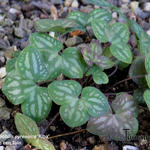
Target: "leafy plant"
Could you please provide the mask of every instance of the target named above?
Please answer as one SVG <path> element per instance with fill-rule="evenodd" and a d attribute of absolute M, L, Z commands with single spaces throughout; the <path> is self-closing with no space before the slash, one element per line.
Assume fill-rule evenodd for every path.
<path fill-rule="evenodd" d="M 36 122 L 35 122 L 30 118 L 20 113 L 17 113 L 15 116 L 15 124 L 17 129 L 21 136 L 25 137 L 26 142 L 32 145 L 38 149 L 47 150 L 55 150 L 54 146 L 46 139 L 45 138 L 41 138 L 40 132 L 36 124 Z"/>
<path fill-rule="evenodd" d="M 106 7 L 108 10 L 101 8 L 95 9 L 88 14 L 77 11 L 72 12 L 64 19 L 53 20 L 47 19 L 43 19 L 36 22 L 35 26 L 39 33 L 32 33 L 29 40 L 30 44 L 21 52 L 14 55 L 14 58 L 9 61 L 6 66 L 7 72 L 8 73 L 2 90 L 10 102 L 16 105 L 21 104 L 21 110 L 26 115 L 18 114 L 15 117 L 16 126 L 21 135 L 27 135 L 32 134 L 36 136 L 39 136 L 39 131 L 34 121 L 39 122 L 47 117 L 51 109 L 52 101 L 60 106 L 59 112 L 62 119 L 69 127 L 78 127 L 88 122 L 87 130 L 90 132 L 99 136 L 108 138 L 115 140 L 125 140 L 125 133 L 124 129 L 129 129 L 129 135 L 134 136 L 138 130 L 138 123 L 137 119 L 138 110 L 136 102 L 140 103 L 144 100 L 150 109 L 149 94 L 150 96 L 150 78 L 149 74 L 150 68 L 149 41 L 149 37 L 136 22 L 127 20 L 120 11 L 120 10 L 104 0 L 98 1 L 96 0 L 88 1 L 89 2 L 102 7 Z M 134 92 L 134 97 L 126 93 L 118 93 L 112 104 L 99 89 L 103 86 L 98 86 L 95 84 L 106 84 L 110 81 L 105 70 L 110 69 L 114 66 L 118 66 L 122 69 L 130 65 L 129 75 L 141 88 L 135 91 Z M 82 47 L 81 51 L 74 47 L 65 47 L 62 42 L 63 35 L 69 32 L 79 30 L 86 32 L 87 26 L 91 26 L 96 39 L 92 39 L 86 45 Z M 130 26 L 136 35 L 141 55 L 135 58 L 129 44 L 129 28 Z M 45 144 L 48 148 L 49 142 L 36 137 L 35 139 L 26 139 L 26 141 L 40 149 Z M 110 11 L 117 11 L 129 24 L 125 24 L 113 21 Z M 90 79 L 92 83 L 91 77 L 88 76 L 92 76 L 94 83 L 90 85 L 96 85 L 97 88 L 85 85 L 85 82 Z M 52 31 L 56 33 L 54 38 L 43 32 L 50 32 Z M 56 80 L 61 75 L 63 75 L 63 80 Z M 137 76 L 142 76 L 142 78 L 137 78 Z M 31 127 L 29 127 L 29 121 Z M 114 71 L 112 75 L 116 72 Z"/>
<path fill-rule="evenodd" d="M 135 101 L 134 101 L 132 96 L 127 94 L 128 93 L 121 93 L 121 94 L 117 96 L 115 100 L 112 102 L 111 107 L 112 105 L 112 109 L 110 112 L 103 115 L 95 118 L 91 118 L 88 123 L 87 127 L 88 131 L 92 133 L 101 137 L 104 137 L 109 140 L 113 139 L 118 141 L 129 140 L 126 138 L 128 138 L 126 134 L 125 129 L 128 129 L 128 136 L 133 136 L 137 133 L 138 129 L 138 122 L 136 118 L 137 116 L 137 107 Z M 112 113 L 113 112 L 115 113 Z"/>

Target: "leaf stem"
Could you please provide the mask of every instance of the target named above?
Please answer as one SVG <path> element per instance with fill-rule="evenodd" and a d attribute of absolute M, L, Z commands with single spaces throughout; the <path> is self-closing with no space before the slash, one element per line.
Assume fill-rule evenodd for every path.
<path fill-rule="evenodd" d="M 59 111 L 52 119 L 46 127 L 44 131 L 41 133 L 42 135 L 46 132 L 49 127 L 56 119 L 59 115 Z"/>
<path fill-rule="evenodd" d="M 52 136 L 47 139 L 52 139 L 64 136 L 67 136 L 79 133 L 87 131 L 86 129 L 80 129 L 82 130 L 78 130 L 73 132 L 65 133 L 53 136 Z"/>

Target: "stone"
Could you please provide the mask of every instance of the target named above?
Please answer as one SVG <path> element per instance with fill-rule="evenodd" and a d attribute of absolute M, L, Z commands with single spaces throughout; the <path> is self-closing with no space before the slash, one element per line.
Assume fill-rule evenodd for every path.
<path fill-rule="evenodd" d="M 124 145 L 126 146 L 123 146 L 123 150 L 139 150 L 137 147 L 128 145 Z"/>
<path fill-rule="evenodd" d="M 4 130 L 0 135 L 0 142 L 3 142 L 11 138 L 13 138 L 13 136 L 8 130 Z"/>
<path fill-rule="evenodd" d="M 143 10 L 146 12 L 150 12 L 150 2 L 146 2 L 145 4 L 144 2 L 144 6 Z"/>
<path fill-rule="evenodd" d="M 79 6 L 79 4 L 77 0 L 74 0 L 72 3 L 71 7 L 76 8 L 80 7 Z"/>
<path fill-rule="evenodd" d="M 18 27 L 16 27 L 15 29 L 14 27 L 14 32 L 15 36 L 19 38 L 23 38 L 26 34 L 26 33 L 22 28 Z"/>
<path fill-rule="evenodd" d="M 1 107 L 0 110 L 0 120 L 6 120 L 10 119 L 10 117 L 11 109 L 10 109 L 6 107 Z"/>
<path fill-rule="evenodd" d="M 65 41 L 65 43 L 67 46 L 68 47 L 74 46 L 79 44 L 83 42 L 82 38 L 75 36 L 71 38 L 70 38 Z"/>
<path fill-rule="evenodd" d="M 0 146 L 0 150 L 4 150 L 4 146 Z"/>
<path fill-rule="evenodd" d="M 72 5 L 72 0 L 65 0 L 65 7 L 70 7 L 71 3 Z"/>
<path fill-rule="evenodd" d="M 134 1 L 130 3 L 130 7 L 133 12 L 135 12 L 135 11 L 139 6 L 139 2 Z"/>

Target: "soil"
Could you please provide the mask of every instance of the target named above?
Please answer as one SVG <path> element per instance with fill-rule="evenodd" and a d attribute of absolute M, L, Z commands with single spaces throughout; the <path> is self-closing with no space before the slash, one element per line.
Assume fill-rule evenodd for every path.
<path fill-rule="evenodd" d="M 41 133 L 45 132 L 44 134 L 49 136 L 51 141 L 57 150 L 92 150 L 122 150 L 124 145 L 132 145 L 137 147 L 141 150 L 150 150 L 150 141 L 148 136 L 150 135 L 150 128 L 149 124 L 150 112 L 145 104 L 139 105 L 139 114 L 138 118 L 139 124 L 139 130 L 137 135 L 139 138 L 134 140 L 123 142 L 110 141 L 106 142 L 105 140 L 91 134 L 86 131 L 86 124 L 80 127 L 76 128 L 71 128 L 66 125 L 65 124 L 60 117 L 59 113 L 59 107 L 53 103 L 53 106 L 49 115 L 46 119 L 40 123 L 38 123 Z M 35 31 L 35 30 L 31 22 L 36 19 L 43 18 L 52 18 L 50 8 L 47 8 L 46 5 L 50 6 L 51 2 L 47 0 L 41 1 L 43 0 L 30 0 L 29 2 L 13 0 L 2 0 L 0 3 L 0 17 L 5 15 L 5 24 L 8 20 L 8 25 L 1 26 L 5 31 L 3 36 L 0 27 L 0 36 L 4 43 L 2 48 L 0 44 L 0 57 L 3 58 L 4 56 L 4 61 L 0 60 L 0 67 L 5 66 L 8 56 L 6 56 L 6 52 L 11 53 L 10 49 L 15 45 L 18 50 L 22 50 L 28 43 L 28 38 L 30 33 Z M 140 88 L 132 80 L 128 80 L 119 84 L 114 86 L 118 82 L 129 78 L 128 72 L 130 66 L 125 69 L 121 70 L 117 69 L 115 73 L 109 77 L 109 83 L 105 85 L 99 85 L 93 84 L 93 80 L 89 77 L 85 77 L 82 81 L 86 80 L 82 87 L 89 86 L 93 86 L 99 88 L 108 98 L 111 102 L 115 97 L 116 93 L 123 92 L 127 92 L 133 94 L 134 90 Z M 14 116 L 16 112 L 21 112 L 20 106 L 15 106 L 8 102 L 8 101 L 4 94 L 0 90 L 0 97 L 4 99 L 6 103 L 6 106 L 12 110 L 10 119 L 6 120 L 0 120 L 0 135 L 6 128 L 13 136 L 18 135 L 14 122 Z M 89 5 L 84 1 L 78 1 L 79 6 L 76 8 L 68 7 L 64 9 L 64 1 L 58 0 L 54 2 L 54 3 L 59 15 L 55 17 L 64 17 L 71 11 L 76 9 L 79 10 L 89 11 L 95 7 Z M 32 27 L 27 26 L 25 30 L 19 25 L 21 20 L 21 16 L 24 16 L 23 22 L 26 22 L 29 18 Z M 11 27 L 13 24 L 13 28 L 20 28 L 23 35 L 19 35 L 12 31 L 12 36 L 10 33 Z M 24 150 L 30 150 L 32 149 L 28 144 L 24 142 L 22 146 L 17 149 Z M 7 13 L 12 7 L 19 11 L 14 15 Z M 114 0 L 110 1 L 120 7 L 124 4 L 118 0 L 117 4 Z M 109 76 L 115 69 L 115 67 L 106 71 Z M 145 22 L 145 26 L 149 24 L 148 21 L 149 18 L 140 19 Z M 88 39 L 83 35 L 79 35 L 83 40 Z M 10 21 L 13 21 L 12 25 L 11 25 Z M 71 37 L 67 34 L 67 38 Z M 49 125 L 49 124 L 53 119 L 53 122 Z M 81 79 L 76 81 L 81 82 Z M 130 0 L 129 2 L 127 5 L 130 5 Z M 149 27 L 145 27 L 146 29 Z"/>

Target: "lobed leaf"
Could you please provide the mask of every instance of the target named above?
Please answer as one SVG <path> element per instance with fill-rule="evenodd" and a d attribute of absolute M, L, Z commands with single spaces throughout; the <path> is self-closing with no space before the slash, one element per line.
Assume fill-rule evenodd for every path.
<path fill-rule="evenodd" d="M 18 58 L 16 64 L 16 68 L 20 75 L 25 79 L 27 79 L 37 82 L 43 81 L 47 79 L 49 75 L 49 73 L 42 59 L 40 52 L 35 48 L 31 46 L 27 46 L 21 53 Z"/>
<path fill-rule="evenodd" d="M 64 75 L 70 78 L 82 78 L 84 73 L 86 69 L 86 65 L 83 59 L 81 54 L 80 53 L 78 49 L 71 47 L 66 49 L 65 49 L 62 55 L 62 70 L 64 71 L 62 71 Z"/>
<path fill-rule="evenodd" d="M 41 87 L 36 87 L 36 89 L 29 94 L 29 95 L 22 104 L 21 106 L 22 112 L 33 119 L 38 122 L 46 118 L 48 115 L 51 109 L 52 101 L 49 96 L 48 93 L 48 92 L 47 88 Z"/>
<path fill-rule="evenodd" d="M 49 94 L 52 99 L 56 104 L 61 105 L 60 110 L 60 114 L 62 118 L 67 125 L 71 127 L 74 127 L 79 126 L 83 124 L 88 120 L 90 116 L 95 116 L 102 115 L 105 113 L 110 111 L 110 108 L 106 98 L 99 90 L 93 87 L 87 87 L 83 89 L 82 94 L 81 92 L 82 88 L 80 84 L 78 82 L 71 80 L 65 80 L 61 81 L 55 81 L 51 83 L 48 87 Z M 81 93 L 81 97 L 80 99 L 80 95 Z"/>
<path fill-rule="evenodd" d="M 135 101 L 134 101 L 132 96 L 127 94 L 128 93 L 120 93 L 113 102 L 112 105 L 112 107 L 115 113 L 113 114 L 109 112 L 110 113 L 106 113 L 102 116 L 91 118 L 90 119 L 88 123 L 87 130 L 92 133 L 108 140 L 112 140 L 111 139 L 119 141 L 127 140 L 127 138 L 128 138 L 126 134 L 125 129 L 128 129 L 128 136 L 133 136 L 137 133 L 138 129 L 138 122 L 136 118 L 134 117 L 137 117 L 137 107 Z"/>
<path fill-rule="evenodd" d="M 112 20 L 112 16 L 110 12 L 106 10 L 101 8 L 99 8 L 92 10 L 87 16 L 87 25 L 88 25 L 95 19 L 100 19 L 102 21 L 110 22 Z"/>
<path fill-rule="evenodd" d="M 48 91 L 51 98 L 56 104 L 61 105 L 68 103 L 70 104 L 74 103 L 73 104 L 77 101 L 77 99 L 80 94 L 82 89 L 81 85 L 77 82 L 73 80 L 63 80 L 61 81 L 55 81 L 51 83 L 48 87 Z"/>
<path fill-rule="evenodd" d="M 63 46 L 61 42 L 53 38 L 47 34 L 41 33 L 32 33 L 30 36 L 30 45 L 31 45 L 41 51 L 46 50 L 50 50 L 55 52 L 59 52 L 62 48 Z"/>
<path fill-rule="evenodd" d="M 36 30 L 40 31 L 41 32 L 51 32 L 49 31 L 64 33 L 72 30 L 72 28 L 76 27 L 76 24 L 72 21 L 68 19 L 59 19 L 55 20 L 47 19 L 42 19 L 38 21 L 35 23 L 35 26 Z"/>
<path fill-rule="evenodd" d="M 3 93 L 7 96 L 8 100 L 15 105 L 16 105 L 20 104 L 24 102 L 26 97 L 28 97 L 30 91 L 30 94 L 35 90 L 36 86 L 36 85 L 33 81 L 26 79 L 22 79 L 22 77 L 14 70 L 12 70 L 12 71 L 8 73 L 4 83 L 4 85 L 2 89 Z"/>
<path fill-rule="evenodd" d="M 123 43 L 119 43 L 117 44 L 113 44 L 110 46 L 110 50 L 113 56 L 117 58 L 119 60 L 126 63 L 130 64 L 132 61 L 132 56 L 133 58 L 132 53 L 128 45 Z"/>
<path fill-rule="evenodd" d="M 95 64 L 104 69 L 106 69 L 111 68 L 114 64 L 108 57 L 104 56 L 102 56 L 102 50 L 100 42 L 97 40 L 92 40 L 92 42 L 91 42 L 89 47 L 86 47 L 82 49 L 82 54 L 84 58 L 84 59 L 88 65 L 93 66 L 91 65 Z"/>
<path fill-rule="evenodd" d="M 82 12 L 78 11 L 74 11 L 70 13 L 69 14 L 67 17 L 67 19 L 69 19 L 73 21 L 80 26 L 85 27 L 87 23 L 87 21 L 86 14 Z"/>

